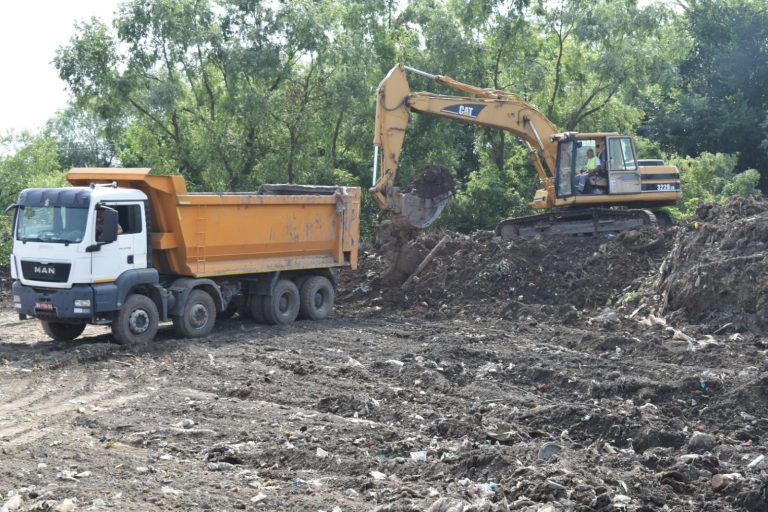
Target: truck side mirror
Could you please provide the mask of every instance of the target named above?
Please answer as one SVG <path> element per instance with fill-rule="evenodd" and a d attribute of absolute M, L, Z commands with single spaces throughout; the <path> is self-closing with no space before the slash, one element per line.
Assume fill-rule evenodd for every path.
<path fill-rule="evenodd" d="M 118 215 L 117 211 L 109 208 L 103 208 L 103 225 L 101 231 L 99 231 L 97 226 L 97 242 L 103 244 L 107 244 L 115 242 L 117 240 L 118 230 Z"/>

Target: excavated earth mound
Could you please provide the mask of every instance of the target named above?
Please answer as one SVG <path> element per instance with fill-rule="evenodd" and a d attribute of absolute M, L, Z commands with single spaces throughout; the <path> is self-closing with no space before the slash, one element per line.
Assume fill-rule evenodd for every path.
<path fill-rule="evenodd" d="M 768 199 L 734 198 L 724 205 L 708 203 L 700 207 L 685 231 L 681 231 L 674 247 L 664 264 L 660 288 L 665 312 L 674 321 L 691 324 L 701 324 L 716 332 L 749 331 L 762 334 L 768 331 Z"/>
<path fill-rule="evenodd" d="M 450 317 L 459 314 L 499 317 L 513 317 L 530 313 L 531 309 L 558 316 L 579 309 L 591 309 L 609 305 L 635 286 L 650 273 L 655 271 L 672 246 L 673 232 L 650 227 L 614 235 L 517 238 L 505 241 L 489 232 L 477 232 L 471 235 L 439 232 L 421 233 L 416 239 L 404 244 L 393 242 L 391 237 L 376 250 L 364 251 L 361 260 L 361 272 L 345 274 L 350 281 L 343 288 L 350 291 L 339 302 L 365 305 L 378 310 L 410 310 Z M 403 285 L 443 237 L 448 238 L 418 275 Z"/>

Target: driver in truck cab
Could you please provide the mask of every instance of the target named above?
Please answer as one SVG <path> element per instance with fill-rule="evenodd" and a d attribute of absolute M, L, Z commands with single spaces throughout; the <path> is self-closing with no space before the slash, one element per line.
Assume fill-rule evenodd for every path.
<path fill-rule="evenodd" d="M 95 228 L 96 236 L 96 241 L 101 241 L 102 237 L 104 222 L 104 208 L 98 208 L 96 215 L 96 224 Z M 117 225 L 117 234 L 119 235 L 123 233 L 123 229 L 119 223 Z"/>

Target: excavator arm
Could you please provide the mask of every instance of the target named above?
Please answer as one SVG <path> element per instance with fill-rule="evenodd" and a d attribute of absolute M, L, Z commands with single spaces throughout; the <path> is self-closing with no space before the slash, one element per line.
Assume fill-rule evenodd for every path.
<path fill-rule="evenodd" d="M 387 75 L 378 87 L 374 141 L 374 185 L 370 190 L 374 199 L 381 208 L 392 212 L 400 223 L 420 228 L 429 226 L 440 214 L 450 198 L 450 194 L 434 197 L 426 197 L 410 192 L 403 192 L 394 185 L 410 113 L 414 112 L 451 119 L 465 123 L 502 129 L 517 136 L 526 142 L 538 174 L 550 198 L 554 199 L 554 174 L 556 167 L 557 141 L 568 134 L 558 134 L 555 125 L 544 116 L 536 107 L 515 94 L 497 90 L 479 88 L 459 82 L 447 76 L 433 75 L 403 65 L 398 63 Z M 406 72 L 419 74 L 446 86 L 473 96 L 451 96 L 420 92 L 411 92 Z M 381 175 L 377 178 L 378 162 L 381 161 Z"/>

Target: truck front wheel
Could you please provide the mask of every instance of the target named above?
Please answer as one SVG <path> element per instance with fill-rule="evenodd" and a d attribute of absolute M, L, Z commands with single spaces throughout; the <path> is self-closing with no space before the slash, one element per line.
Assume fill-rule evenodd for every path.
<path fill-rule="evenodd" d="M 149 297 L 138 294 L 128 296 L 112 323 L 112 333 L 117 342 L 121 344 L 146 343 L 153 340 L 158 330 L 159 324 L 159 315 L 156 305 Z"/>
<path fill-rule="evenodd" d="M 291 323 L 297 318 L 300 306 L 300 300 L 299 291 L 295 284 L 290 280 L 282 279 L 277 282 L 274 288 L 272 295 L 264 297 L 264 304 L 263 308 L 264 318 L 267 324 L 276 325 L 286 325 Z"/>
<path fill-rule="evenodd" d="M 191 291 L 188 297 L 181 316 L 173 318 L 173 323 L 176 334 L 181 337 L 190 338 L 202 337 L 208 335 L 212 330 L 214 326 L 216 318 L 216 307 L 213 299 L 209 293 L 199 289 Z"/>
<path fill-rule="evenodd" d="M 44 331 L 50 338 L 56 341 L 70 341 L 75 339 L 85 330 L 85 323 L 70 323 L 56 322 L 45 320 L 41 320 L 41 324 Z"/>

